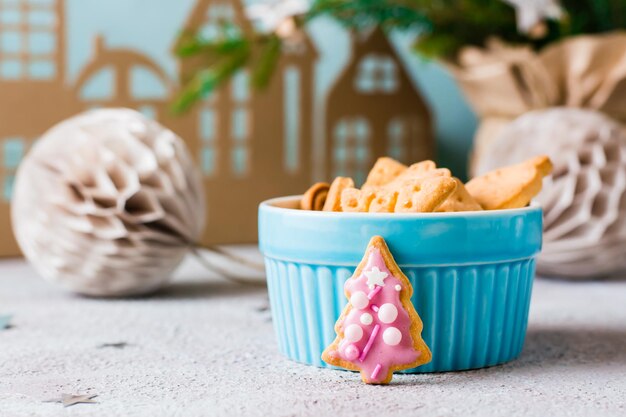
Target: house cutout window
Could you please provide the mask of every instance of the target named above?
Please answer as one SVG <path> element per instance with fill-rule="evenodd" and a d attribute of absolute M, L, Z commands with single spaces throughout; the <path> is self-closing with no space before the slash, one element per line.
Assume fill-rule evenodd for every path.
<path fill-rule="evenodd" d="M 396 118 L 390 122 L 387 128 L 387 155 L 395 159 L 400 160 L 404 159 L 404 156 L 407 150 L 409 129 L 406 123 L 402 119 Z"/>
<path fill-rule="evenodd" d="M 21 47 L 23 43 L 24 35 L 17 31 L 9 30 L 3 30 L 0 34 L 0 51 L 4 53 L 19 53 Z"/>
<path fill-rule="evenodd" d="M 44 55 L 53 53 L 54 51 L 56 40 L 56 35 L 52 33 L 46 32 L 34 31 L 28 35 L 28 52 L 34 55 L 39 54 Z"/>
<path fill-rule="evenodd" d="M 231 100 L 233 103 L 233 108 L 231 118 L 230 134 L 231 138 L 231 171 L 237 176 L 244 176 L 248 172 L 249 160 L 249 144 L 251 121 L 249 105 L 250 96 L 249 87 L 249 76 L 247 71 L 241 71 L 234 75 L 230 86 Z"/>
<path fill-rule="evenodd" d="M 300 70 L 294 66 L 288 66 L 283 73 L 284 109 L 284 130 L 283 159 L 285 169 L 290 172 L 296 172 L 299 167 L 300 139 L 301 135 L 300 128 L 300 83 Z"/>
<path fill-rule="evenodd" d="M 393 93 L 399 88 L 398 75 L 398 71 L 396 63 L 392 58 L 386 55 L 368 54 L 360 62 L 358 68 L 357 76 L 355 80 L 355 89 L 360 92 L 365 94 L 384 93 Z"/>
<path fill-rule="evenodd" d="M 22 17 L 22 11 L 16 8 L 12 9 L 3 10 L 0 14 L 0 24 L 7 25 L 13 25 L 20 24 Z"/>
<path fill-rule="evenodd" d="M 146 117 L 153 120 L 157 120 L 158 118 L 158 113 L 154 105 L 143 105 L 138 108 L 138 111 L 144 115 Z"/>
<path fill-rule="evenodd" d="M 206 20 L 199 33 L 202 38 L 208 41 L 215 40 L 222 36 L 229 38 L 237 37 L 240 33 L 239 28 L 234 24 L 235 16 L 235 12 L 232 4 L 226 3 L 214 3 L 207 9 Z"/>
<path fill-rule="evenodd" d="M 207 106 L 201 110 L 200 117 L 200 134 L 201 138 L 205 141 L 214 141 L 216 134 L 216 116 L 215 112 L 212 108 Z"/>
<path fill-rule="evenodd" d="M 204 104 L 203 108 L 200 110 L 199 127 L 201 142 L 201 166 L 203 174 L 207 177 L 213 176 L 217 170 L 216 157 L 217 159 L 217 150 L 216 139 L 217 127 L 216 125 L 217 119 L 215 111 L 210 105 Z"/>
<path fill-rule="evenodd" d="M 205 176 L 209 177 L 213 176 L 216 170 L 216 150 L 211 146 L 203 145 L 201 156 L 201 161 L 202 171 Z"/>
<path fill-rule="evenodd" d="M 247 102 L 249 98 L 249 77 L 247 71 L 241 71 L 234 75 L 231 83 L 231 87 L 232 97 L 234 101 L 239 103 L 243 102 Z"/>
<path fill-rule="evenodd" d="M 168 98 L 168 88 L 158 74 L 152 69 L 142 65 L 136 65 L 131 68 L 130 73 L 131 83 L 130 81 L 131 94 L 134 99 L 143 100 L 163 100 Z"/>
<path fill-rule="evenodd" d="M 249 134 L 248 130 L 249 120 L 249 111 L 245 108 L 238 108 L 232 112 L 231 127 L 231 135 L 232 139 L 231 152 L 231 165 L 233 173 L 238 176 L 242 176 L 246 174 L 248 165 L 248 147 L 247 143 Z"/>
<path fill-rule="evenodd" d="M 370 163 L 370 149 L 371 129 L 367 120 L 363 117 L 343 118 L 336 125 L 333 133 L 334 151 L 333 158 L 334 176 L 353 176 L 355 180 L 358 184 L 364 182 Z"/>
<path fill-rule="evenodd" d="M 113 68 L 109 66 L 107 66 L 96 73 L 85 82 L 79 94 L 81 99 L 88 101 L 106 100 L 111 99 L 115 90 L 116 75 Z"/>
<path fill-rule="evenodd" d="M 58 43 L 56 32 L 57 19 L 56 14 L 57 0 L 34 0 L 29 1 L 0 1 L 0 78 L 9 79 L 52 79 L 57 75 Z"/>
<path fill-rule="evenodd" d="M 49 26 L 56 25 L 56 16 L 48 11 L 44 10 L 36 9 L 32 9 L 28 15 L 28 24 L 35 26 Z"/>
<path fill-rule="evenodd" d="M 25 145 L 24 141 L 20 138 L 8 138 L 3 141 L 2 145 L 3 165 L 4 169 L 16 169 L 19 163 L 24 155 L 25 151 Z"/>
<path fill-rule="evenodd" d="M 3 174 L 2 187 L 2 196 L 5 201 L 10 201 L 11 196 L 12 194 L 15 177 L 14 173 L 25 153 L 25 141 L 20 138 L 6 138 L 1 142 L 2 166 L 0 170 Z"/>
<path fill-rule="evenodd" d="M 0 62 L 0 77 L 8 80 L 17 79 L 21 78 L 22 70 L 23 67 L 21 61 L 17 60 L 11 60 L 7 59 L 7 60 L 2 59 Z"/>
<path fill-rule="evenodd" d="M 8 202 L 12 199 L 11 198 L 13 192 L 13 188 L 15 180 L 15 176 L 13 175 L 9 175 L 5 176 L 4 181 L 2 185 L 3 189 L 3 199 Z"/>
<path fill-rule="evenodd" d="M 31 78 L 43 80 L 48 79 L 54 78 L 55 74 L 55 66 L 50 61 L 43 60 L 39 61 L 34 61 L 28 65 L 28 74 Z"/>

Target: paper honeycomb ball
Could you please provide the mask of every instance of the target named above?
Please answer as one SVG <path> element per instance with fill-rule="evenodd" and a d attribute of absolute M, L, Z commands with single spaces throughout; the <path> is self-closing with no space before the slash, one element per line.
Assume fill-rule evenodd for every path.
<path fill-rule="evenodd" d="M 497 167 L 521 161 L 538 154 L 548 154 L 554 163 L 553 175 L 545 180 L 543 190 L 536 199 L 544 208 L 544 247 L 537 260 L 537 270 L 540 275 L 568 278 L 597 278 L 609 276 L 626 270 L 626 135 L 620 125 L 605 115 L 594 111 L 569 108 L 554 108 L 524 114 L 506 127 L 496 141 L 482 156 L 477 168 L 481 174 Z"/>
<path fill-rule="evenodd" d="M 200 177 L 182 140 L 170 130 L 130 109 L 101 109 L 87 112 L 62 122 L 51 129 L 40 138 L 22 162 L 17 173 L 11 209 L 14 233 L 25 256 L 45 279 L 58 283 L 74 292 L 94 296 L 124 296 L 148 293 L 160 287 L 169 277 L 203 229 L 205 209 Z"/>

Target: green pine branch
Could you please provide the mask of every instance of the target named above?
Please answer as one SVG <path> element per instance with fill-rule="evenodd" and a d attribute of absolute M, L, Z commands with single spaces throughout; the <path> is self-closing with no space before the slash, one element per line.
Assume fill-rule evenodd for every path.
<path fill-rule="evenodd" d="M 420 1 L 410 0 L 315 0 L 305 19 L 310 20 L 319 16 L 330 16 L 349 29 L 361 30 L 376 26 L 380 26 L 386 29 L 404 30 L 419 24 L 424 24 L 428 22 L 428 18 L 423 12 L 423 8 L 419 6 Z"/>
<path fill-rule="evenodd" d="M 515 9 L 500 0 L 314 0 L 310 12 L 296 18 L 296 25 L 302 29 L 312 20 L 320 16 L 330 16 L 351 31 L 360 31 L 379 26 L 388 31 L 418 28 L 420 33 L 415 45 L 416 51 L 425 56 L 435 58 L 454 59 L 460 48 L 468 45 L 483 46 L 488 38 L 497 37 L 506 42 L 528 44 L 537 49 L 564 38 L 581 34 L 602 33 L 619 29 L 626 29 L 626 0 L 561 0 L 566 15 L 560 22 L 546 22 L 545 33 L 539 40 L 517 32 Z M 183 33 L 180 38 L 177 53 L 183 59 L 201 58 L 205 65 L 199 67 L 184 87 L 173 107 L 176 112 L 185 111 L 244 68 L 250 70 L 252 87 L 262 88 L 270 82 L 283 47 L 283 41 L 276 35 L 253 34 L 245 37 L 233 24 L 223 23 L 218 38 L 211 40 L 204 39 L 196 34 Z"/>

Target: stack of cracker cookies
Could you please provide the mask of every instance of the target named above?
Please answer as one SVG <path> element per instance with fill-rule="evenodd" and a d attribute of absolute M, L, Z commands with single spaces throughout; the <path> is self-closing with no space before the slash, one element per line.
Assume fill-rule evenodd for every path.
<path fill-rule="evenodd" d="M 541 191 L 542 179 L 552 172 L 552 164 L 548 156 L 539 156 L 521 163 L 501 168 L 474 179 L 465 184 L 451 174 L 450 170 L 437 167 L 433 161 L 427 160 L 408 166 L 387 157 L 379 158 L 369 173 L 365 182 L 360 189 L 356 188 L 353 179 L 346 177 L 336 177 L 332 184 L 317 183 L 308 189 L 301 199 L 301 209 L 343 212 L 368 212 L 391 213 L 426 212 L 455 212 L 520 208 L 528 205 L 532 198 Z"/>

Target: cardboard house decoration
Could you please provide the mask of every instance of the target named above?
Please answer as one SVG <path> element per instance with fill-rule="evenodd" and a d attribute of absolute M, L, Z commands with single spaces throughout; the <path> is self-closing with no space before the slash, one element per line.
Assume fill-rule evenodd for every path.
<path fill-rule="evenodd" d="M 274 196 L 296 194 L 307 188 L 311 181 L 312 118 L 314 93 L 313 71 L 318 52 L 309 38 L 305 37 L 299 48 L 284 51 L 278 63 L 270 83 L 264 91 L 253 91 L 249 85 L 249 74 L 244 71 L 236 74 L 229 84 L 221 88 L 183 117 L 173 118 L 166 124 L 186 139 L 193 152 L 198 155 L 203 173 L 208 210 L 207 226 L 205 233 L 207 241 L 232 243 L 244 241 L 251 242 L 256 241 L 257 207 L 259 202 Z M 216 35 L 219 24 L 227 21 L 245 33 L 253 32 L 252 24 L 246 18 L 243 4 L 239 1 L 217 0 L 198 0 L 184 25 L 184 31 L 199 33 L 207 39 Z M 196 66 L 203 64 L 197 60 L 179 61 L 179 76 L 184 80 Z"/>
<path fill-rule="evenodd" d="M 361 183 L 378 156 L 387 155 L 406 163 L 432 158 L 434 146 L 431 140 L 431 122 L 426 104 L 413 85 L 405 68 L 382 30 L 378 28 L 370 33 L 353 36 L 353 55 L 351 61 L 340 75 L 327 98 L 326 109 L 326 157 L 329 162 L 328 177 L 352 175 L 357 183 Z"/>
<path fill-rule="evenodd" d="M 270 197 L 302 193 L 314 180 L 314 164 L 324 166 L 325 180 L 337 175 L 350 175 L 360 182 L 376 157 L 387 154 L 406 162 L 433 157 L 433 139 L 428 110 L 392 46 L 380 30 L 353 39 L 352 58 L 325 98 L 315 90 L 315 76 L 318 54 L 314 42 L 305 34 L 301 42 L 284 50 L 269 86 L 263 92 L 249 89 L 247 72 L 243 71 L 201 103 L 182 116 L 173 115 L 168 109 L 182 80 L 199 61 L 179 61 L 172 53 L 177 40 L 173 37 L 170 44 L 161 46 L 177 64 L 175 77 L 169 74 L 149 55 L 136 47 L 109 47 L 105 36 L 95 35 L 90 57 L 73 78 L 68 75 L 68 2 L 64 0 L 0 0 L 0 256 L 18 255 L 19 251 L 12 237 L 9 214 L 11 190 L 17 166 L 32 144 L 43 132 L 60 121 L 84 110 L 101 107 L 129 107 L 159 121 L 179 134 L 187 143 L 203 174 L 207 201 L 207 223 L 203 243 L 239 243 L 256 241 L 256 211 L 259 202 Z M 218 24 L 228 20 L 244 33 L 253 30 L 241 0 L 196 0 L 179 28 L 199 32 L 205 37 L 215 36 Z M 321 135 L 315 135 L 315 122 L 325 120 Z M 322 160 L 313 156 L 318 145 L 325 149 Z"/>

